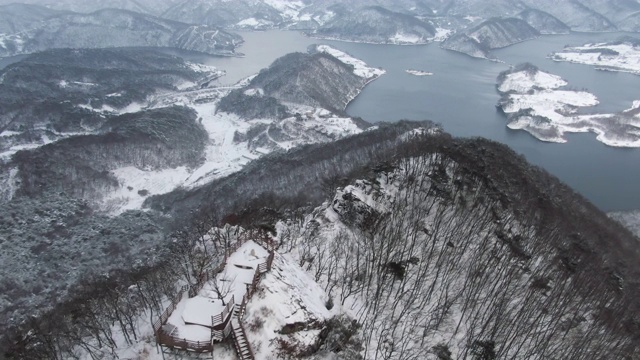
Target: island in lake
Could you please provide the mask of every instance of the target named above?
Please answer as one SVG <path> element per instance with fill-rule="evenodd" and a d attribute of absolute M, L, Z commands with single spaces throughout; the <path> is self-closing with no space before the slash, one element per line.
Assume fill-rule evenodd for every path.
<path fill-rule="evenodd" d="M 595 95 L 585 91 L 577 91 L 566 89 L 568 83 L 559 76 L 547 73 L 530 64 L 523 64 L 499 74 L 497 89 L 502 96 L 498 106 L 507 116 L 509 121 L 508 127 L 515 130 L 525 130 L 540 140 L 550 142 L 564 143 L 568 140 L 563 135 L 568 132 L 592 132 L 598 135 L 596 139 L 607 145 L 617 147 L 640 147 L 640 101 L 635 101 L 630 109 L 611 114 L 591 114 L 577 113 L 581 109 L 591 107 L 599 103 Z"/>
<path fill-rule="evenodd" d="M 432 76 L 433 74 L 433 73 L 425 71 L 417 70 L 413 69 L 409 69 L 404 71 L 407 73 L 416 76 Z"/>
<path fill-rule="evenodd" d="M 582 46 L 572 47 L 567 47 L 559 52 L 554 53 L 549 57 L 553 60 L 570 62 L 595 66 L 601 70 L 628 72 L 640 75 L 640 40 L 633 38 L 627 37 L 617 41 L 605 43 L 586 44 Z"/>

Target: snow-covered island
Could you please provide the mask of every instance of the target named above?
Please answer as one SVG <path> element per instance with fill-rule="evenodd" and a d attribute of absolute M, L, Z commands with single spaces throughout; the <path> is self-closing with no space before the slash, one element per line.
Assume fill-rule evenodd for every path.
<path fill-rule="evenodd" d="M 433 73 L 425 71 L 418 70 L 412 69 L 408 69 L 404 71 L 407 73 L 416 76 L 432 76 L 433 74 Z"/>
<path fill-rule="evenodd" d="M 595 106 L 599 103 L 595 95 L 585 91 L 577 91 L 565 89 L 568 83 L 558 76 L 541 71 L 531 64 L 522 64 L 511 70 L 501 73 L 498 79 L 497 89 L 502 96 L 498 106 L 507 115 L 509 122 L 507 126 L 515 130 L 525 130 L 540 140 L 549 142 L 564 143 L 568 140 L 563 135 L 568 132 L 592 132 L 598 135 L 596 139 L 607 145 L 617 147 L 640 147 L 640 101 L 635 101 L 630 109 L 615 114 L 578 114 L 579 109 Z"/>
<path fill-rule="evenodd" d="M 561 51 L 551 54 L 550 58 L 555 61 L 563 61 L 594 66 L 600 70 L 628 72 L 633 74 L 640 75 L 640 40 L 632 38 L 626 38 L 614 42 L 604 43 L 586 44 L 582 46 L 572 47 L 567 47 Z"/>

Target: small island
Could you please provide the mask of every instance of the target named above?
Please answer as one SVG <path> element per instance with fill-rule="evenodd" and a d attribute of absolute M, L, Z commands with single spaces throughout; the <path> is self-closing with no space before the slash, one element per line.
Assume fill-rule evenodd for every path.
<path fill-rule="evenodd" d="M 535 137 L 542 141 L 561 143 L 566 143 L 565 133 L 591 132 L 597 134 L 597 140 L 609 146 L 618 147 L 640 147 L 640 101 L 635 101 L 630 109 L 611 114 L 585 113 L 578 110 L 597 105 L 599 103 L 595 95 L 585 91 L 576 91 L 565 88 L 569 84 L 557 75 L 547 73 L 530 64 L 523 64 L 499 74 L 497 89 L 502 96 L 497 107 L 505 113 L 509 121 L 508 128 L 516 130 L 525 130 Z"/>
<path fill-rule="evenodd" d="M 550 58 L 555 61 L 563 61 L 594 66 L 600 70 L 627 72 L 640 75 L 640 40 L 633 38 L 625 38 L 614 42 L 604 43 L 586 44 L 582 46 L 572 47 L 567 47 L 561 51 L 551 54 Z"/>
<path fill-rule="evenodd" d="M 432 76 L 433 74 L 433 73 L 425 71 L 417 70 L 413 69 L 409 69 L 404 71 L 407 73 L 416 76 Z"/>

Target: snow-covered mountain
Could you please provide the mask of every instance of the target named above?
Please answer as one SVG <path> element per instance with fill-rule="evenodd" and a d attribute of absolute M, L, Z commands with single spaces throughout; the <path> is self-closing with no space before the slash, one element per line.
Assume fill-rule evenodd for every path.
<path fill-rule="evenodd" d="M 336 13 L 332 18 L 309 33 L 310 36 L 324 38 L 361 42 L 403 44 L 422 44 L 433 40 L 436 34 L 436 29 L 430 24 L 417 19 L 413 16 L 390 11 L 377 5 L 354 10 L 344 9 L 333 9 Z"/>
<path fill-rule="evenodd" d="M 444 30 L 459 31 L 489 19 L 517 17 L 528 22 L 541 33 L 564 33 L 569 29 L 575 31 L 612 31 L 616 30 L 635 31 L 640 27 L 639 13 L 640 5 L 636 0 L 603 1 L 599 0 L 521 1 L 452 0 L 448 1 L 420 0 L 391 1 L 387 0 L 363 0 L 347 2 L 332 0 L 299 1 L 287 0 L 240 0 L 236 1 L 216 0 L 211 1 L 199 0 L 166 0 L 159 3 L 144 1 L 123 0 L 108 3 L 109 7 L 162 16 L 167 19 L 188 23 L 233 29 L 256 29 L 279 28 L 299 29 L 316 32 L 318 36 L 331 37 L 354 41 L 393 43 L 421 43 L 435 36 L 433 27 L 442 29 L 435 34 L 438 39 L 445 36 Z M 59 0 L 44 4 L 50 9 L 86 12 L 102 9 L 107 5 L 91 1 Z M 14 20 L 7 21 L 6 28 L 18 28 L 18 25 L 28 23 L 42 16 L 43 10 L 37 10 L 27 16 L 21 14 Z"/>
<path fill-rule="evenodd" d="M 570 28 L 558 19 L 547 13 L 539 10 L 531 9 L 527 9 L 516 15 L 516 17 L 522 19 L 535 29 L 541 34 L 566 34 L 570 32 Z"/>
<path fill-rule="evenodd" d="M 505 47 L 510 45 L 537 37 L 540 33 L 524 20 L 517 18 L 495 18 L 486 21 L 464 32 L 453 35 L 443 42 L 441 46 L 446 49 L 452 50 L 464 53 L 474 57 L 484 58 L 488 58 L 490 50 Z"/>
<path fill-rule="evenodd" d="M 327 109 L 335 113 L 342 114 L 347 106 L 366 84 L 383 74 L 384 70 L 370 68 L 364 63 L 336 49 L 326 46 L 315 46 L 310 49 L 310 54 L 296 53 L 286 55 L 274 62 L 272 66 L 263 70 L 245 86 L 234 91 L 221 100 L 219 110 L 236 113 L 246 118 L 264 117 L 266 114 L 280 118 L 291 115 L 277 109 L 285 104 L 293 104 L 306 107 Z"/>
<path fill-rule="evenodd" d="M 42 6 L 19 3 L 12 3 L 7 5 L 0 5 L 0 34 L 13 34 L 33 28 L 38 23 L 51 17 L 65 13 L 63 11 L 50 9 Z"/>
<path fill-rule="evenodd" d="M 544 11 L 552 15 L 570 27 L 574 31 L 589 31 L 593 32 L 604 31 L 614 31 L 616 27 L 614 23 L 604 15 L 594 10 L 580 1 L 572 1 L 536 0 L 524 0 L 523 2 L 532 8 Z M 606 0 L 601 3 L 608 3 Z"/>
<path fill-rule="evenodd" d="M 119 47 L 170 47 L 219 55 L 233 55 L 236 47 L 243 41 L 240 36 L 215 28 L 198 25 L 190 25 L 124 10 L 107 9 L 88 14 L 70 13 L 62 13 L 55 15 L 38 17 L 27 24 L 21 24 L 22 28 L 15 32 L 0 34 L 0 57 L 30 53 L 55 48 L 96 48 Z M 46 9 L 35 8 L 46 14 Z"/>
<path fill-rule="evenodd" d="M 295 14 L 300 3 L 297 2 L 252 0 L 225 1 L 223 0 L 189 0 L 177 4 L 163 13 L 163 17 L 170 19 L 184 22 L 226 27 L 246 27 L 255 29 L 281 27 L 286 20 L 288 12 L 287 9 L 291 6 Z M 271 3 L 275 5 L 282 3 L 283 7 L 273 6 Z"/>

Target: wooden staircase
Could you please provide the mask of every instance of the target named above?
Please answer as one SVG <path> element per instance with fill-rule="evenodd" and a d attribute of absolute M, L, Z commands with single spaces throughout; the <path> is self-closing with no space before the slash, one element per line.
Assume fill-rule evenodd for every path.
<path fill-rule="evenodd" d="M 242 325 L 237 317 L 231 318 L 232 336 L 236 352 L 240 360 L 255 360 L 255 356 L 247 339 L 245 331 Z"/>

